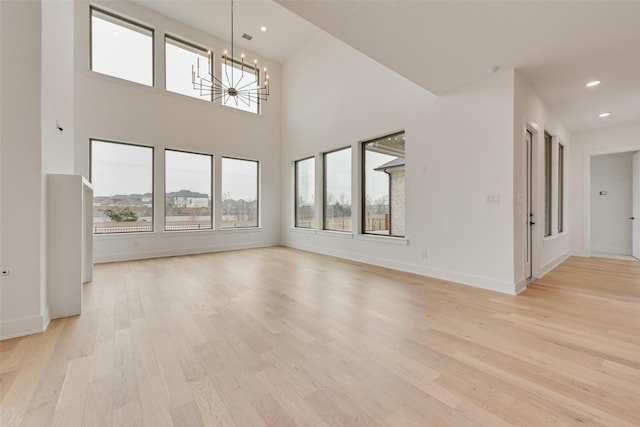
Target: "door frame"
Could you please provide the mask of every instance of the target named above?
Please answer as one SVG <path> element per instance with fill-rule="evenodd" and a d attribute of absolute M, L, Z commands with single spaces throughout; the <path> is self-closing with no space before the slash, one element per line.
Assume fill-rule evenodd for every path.
<path fill-rule="evenodd" d="M 632 256 L 640 261 L 640 151 L 632 155 L 632 232 Z"/>
<path fill-rule="evenodd" d="M 543 229 L 540 230 L 538 218 L 541 204 L 540 197 L 540 186 L 539 179 L 541 179 L 540 166 L 540 155 L 539 151 L 542 146 L 543 131 L 541 127 L 532 121 L 525 120 L 523 128 L 522 138 L 521 142 L 522 146 L 522 185 L 521 192 L 523 199 L 523 210 L 521 218 L 521 222 L 523 242 L 522 250 L 523 278 L 525 286 L 536 280 L 539 275 L 539 252 L 542 242 Z M 532 136 L 531 141 L 531 158 L 529 159 L 526 145 L 527 131 L 531 132 Z M 527 244 L 530 243 L 530 261 L 531 277 L 528 277 L 527 264 Z M 529 243 L 528 239 L 529 227 L 528 222 L 531 221 L 530 212 L 534 213 L 532 219 L 536 224 L 531 231 L 531 239 Z M 527 175 L 529 171 L 528 160 L 530 160 L 531 169 L 530 172 L 530 188 L 528 188 L 529 179 Z M 530 201 L 529 211 L 527 211 L 527 194 Z"/>
<path fill-rule="evenodd" d="M 583 160 L 583 246 L 585 255 L 588 257 L 592 257 L 591 250 L 591 159 L 595 156 L 640 151 L 640 145 L 603 150 L 597 150 L 584 153 Z"/>

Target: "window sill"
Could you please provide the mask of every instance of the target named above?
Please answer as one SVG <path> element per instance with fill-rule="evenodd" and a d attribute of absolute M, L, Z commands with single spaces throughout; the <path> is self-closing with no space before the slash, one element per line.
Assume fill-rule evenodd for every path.
<path fill-rule="evenodd" d="M 354 237 L 353 233 L 349 231 L 326 230 L 320 230 L 318 234 L 326 236 L 335 237 L 345 239 L 353 239 Z"/>
<path fill-rule="evenodd" d="M 259 232 L 263 231 L 261 227 L 239 227 L 235 228 L 223 228 L 218 230 L 222 233 L 244 233 Z"/>
<path fill-rule="evenodd" d="M 317 234 L 317 229 L 313 228 L 307 228 L 295 227 L 291 227 L 291 230 L 295 232 L 301 233 L 312 234 Z"/>
<path fill-rule="evenodd" d="M 398 245 L 403 246 L 408 246 L 409 242 L 408 238 L 401 237 L 385 236 L 381 236 L 365 234 L 360 234 L 355 236 L 355 239 L 360 240 L 376 242 L 381 243 Z"/>

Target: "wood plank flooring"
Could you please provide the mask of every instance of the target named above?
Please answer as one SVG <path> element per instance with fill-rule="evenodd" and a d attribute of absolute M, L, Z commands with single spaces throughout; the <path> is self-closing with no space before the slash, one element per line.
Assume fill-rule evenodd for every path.
<path fill-rule="evenodd" d="M 0 342 L 0 426 L 219 426 L 232 427 L 295 426 L 544 426 L 553 425 L 640 426 L 640 262 L 571 258 L 516 297 L 280 247 L 97 265 L 93 282 L 85 285 L 84 315 L 53 321 L 45 333 Z"/>

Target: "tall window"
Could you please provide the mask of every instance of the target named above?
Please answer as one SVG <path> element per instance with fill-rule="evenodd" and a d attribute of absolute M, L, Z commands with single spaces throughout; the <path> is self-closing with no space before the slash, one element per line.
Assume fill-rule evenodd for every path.
<path fill-rule="evenodd" d="M 181 41 L 169 36 L 165 36 L 165 60 L 166 90 L 201 99 L 211 101 L 211 94 L 200 94 L 199 89 L 194 89 L 192 71 L 196 74 L 210 79 L 208 67 L 208 59 L 209 51 L 203 48 Z"/>
<path fill-rule="evenodd" d="M 544 161 L 545 203 L 545 229 L 544 236 L 546 237 L 552 235 L 552 214 L 551 216 L 552 208 L 552 136 L 546 132 L 544 134 Z"/>
<path fill-rule="evenodd" d="M 165 150 L 165 230 L 187 230 L 212 229 L 212 162 L 213 156 L 209 155 L 169 150 Z"/>
<path fill-rule="evenodd" d="M 95 140 L 91 140 L 91 181 L 94 187 L 94 234 L 153 231 L 153 148 L 149 147 L 127 144 Z"/>
<path fill-rule="evenodd" d="M 306 159 L 295 161 L 295 227 L 306 228 L 315 228 L 315 158 L 311 157 Z"/>
<path fill-rule="evenodd" d="M 324 229 L 338 231 L 352 231 L 351 220 L 351 147 L 346 148 L 324 154 Z"/>
<path fill-rule="evenodd" d="M 227 64 L 224 61 L 221 65 L 221 74 L 220 79 L 224 86 L 237 88 L 241 92 L 236 96 L 223 95 L 221 99 L 223 105 L 257 114 L 259 111 L 259 101 L 255 94 L 255 90 L 251 92 L 251 95 L 243 94 L 240 90 L 257 89 L 258 85 L 258 80 L 253 67 L 246 65 L 243 68 L 239 62 L 228 60 Z"/>
<path fill-rule="evenodd" d="M 91 70 L 100 73 L 124 79 L 149 86 L 153 86 L 153 29 L 96 9 L 91 7 Z"/>
<path fill-rule="evenodd" d="M 362 233 L 403 237 L 405 233 L 405 136 L 403 132 L 387 136 L 363 143 L 363 220 Z"/>
<path fill-rule="evenodd" d="M 259 182 L 258 178 L 259 164 L 257 161 L 239 159 L 223 157 L 221 167 L 222 215 L 221 228 L 236 228 L 257 227 L 259 210 L 258 189 Z"/>
<path fill-rule="evenodd" d="M 558 146 L 558 232 L 560 233 L 564 231 L 564 145 L 559 143 Z"/>

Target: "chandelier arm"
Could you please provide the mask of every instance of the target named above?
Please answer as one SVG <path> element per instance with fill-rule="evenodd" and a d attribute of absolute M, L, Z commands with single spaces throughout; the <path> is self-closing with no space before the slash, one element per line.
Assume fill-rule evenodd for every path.
<path fill-rule="evenodd" d="M 241 87 L 236 88 L 238 91 L 243 90 L 247 87 L 251 85 L 255 84 L 255 82 L 250 82 Z"/>

